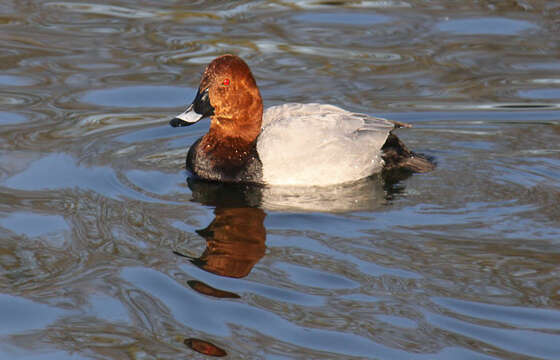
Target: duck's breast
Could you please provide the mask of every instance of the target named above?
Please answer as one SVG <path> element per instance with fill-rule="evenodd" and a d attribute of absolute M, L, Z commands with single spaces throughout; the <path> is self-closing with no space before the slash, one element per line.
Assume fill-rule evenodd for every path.
<path fill-rule="evenodd" d="M 257 149 L 262 165 L 263 181 L 268 184 L 289 185 L 325 185 L 341 183 L 361 179 L 381 170 L 383 163 L 381 156 L 381 149 L 389 133 L 394 127 L 394 123 L 387 120 L 350 112 L 332 105 L 316 104 L 286 104 L 268 108 L 263 115 L 263 128 L 257 143 Z"/>

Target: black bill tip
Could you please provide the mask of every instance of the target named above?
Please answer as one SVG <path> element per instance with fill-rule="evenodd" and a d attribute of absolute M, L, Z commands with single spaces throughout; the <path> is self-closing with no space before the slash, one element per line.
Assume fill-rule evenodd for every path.
<path fill-rule="evenodd" d="M 168 123 L 173 127 L 182 127 L 192 125 L 193 123 L 188 122 L 178 118 L 174 118 Z"/>

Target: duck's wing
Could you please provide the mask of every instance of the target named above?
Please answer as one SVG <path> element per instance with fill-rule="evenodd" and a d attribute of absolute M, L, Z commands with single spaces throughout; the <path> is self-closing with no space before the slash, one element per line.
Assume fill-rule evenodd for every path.
<path fill-rule="evenodd" d="M 288 121 L 291 124 L 296 124 L 301 121 L 309 121 L 313 124 L 317 123 L 319 127 L 337 127 L 340 132 L 349 133 L 359 130 L 371 130 L 378 131 L 391 130 L 395 128 L 408 127 L 412 125 L 405 123 L 372 116 L 366 114 L 350 112 L 334 105 L 313 103 L 306 104 L 296 103 L 288 103 L 283 105 L 273 106 L 266 109 L 263 118 L 263 128 L 272 123 Z"/>
<path fill-rule="evenodd" d="M 325 182 L 334 183 L 354 180 L 367 176 L 380 169 L 384 165 L 381 156 L 381 149 L 391 130 L 396 127 L 395 123 L 385 119 L 377 118 L 364 114 L 353 113 L 332 105 L 318 104 L 286 104 L 269 108 L 265 111 L 263 119 L 263 128 L 257 144 L 257 149 L 263 164 L 263 174 L 267 181 L 273 183 L 278 179 L 283 181 L 293 174 L 292 184 L 309 182 L 317 184 Z"/>

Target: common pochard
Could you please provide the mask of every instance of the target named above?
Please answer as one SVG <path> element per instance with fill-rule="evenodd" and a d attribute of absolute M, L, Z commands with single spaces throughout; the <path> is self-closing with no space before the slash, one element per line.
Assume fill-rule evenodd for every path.
<path fill-rule="evenodd" d="M 247 64 L 238 56 L 227 54 L 214 59 L 204 71 L 195 99 L 185 111 L 169 122 L 174 127 L 191 125 L 207 117 L 211 118 L 209 131 L 192 145 L 188 152 L 186 162 L 187 169 L 196 176 L 206 180 L 224 182 L 244 182 L 277 185 L 327 185 L 354 181 L 378 172 L 399 169 L 410 172 L 424 172 L 432 170 L 435 166 L 427 159 L 408 150 L 391 130 L 409 125 L 363 114 L 353 113 L 332 105 L 291 103 L 270 107 L 263 113 L 262 99 L 254 78 Z"/>

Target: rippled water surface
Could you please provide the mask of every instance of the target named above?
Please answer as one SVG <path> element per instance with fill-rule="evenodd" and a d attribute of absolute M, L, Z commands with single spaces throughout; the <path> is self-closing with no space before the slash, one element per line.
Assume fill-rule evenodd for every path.
<path fill-rule="evenodd" d="M 0 5 L 0 359 L 206 359 L 220 356 L 243 359 L 560 359 L 560 4 L 556 1 L 195 1 L 124 1 L 2 1 Z M 397 133 L 411 148 L 434 157 L 439 167 L 433 172 L 390 183 L 376 177 L 330 188 L 256 188 L 202 183 L 189 179 L 183 163 L 188 146 L 208 129 L 207 121 L 188 128 L 171 129 L 167 122 L 191 100 L 206 62 L 226 52 L 238 54 L 250 63 L 267 105 L 289 102 L 321 102 L 413 124 Z"/>

